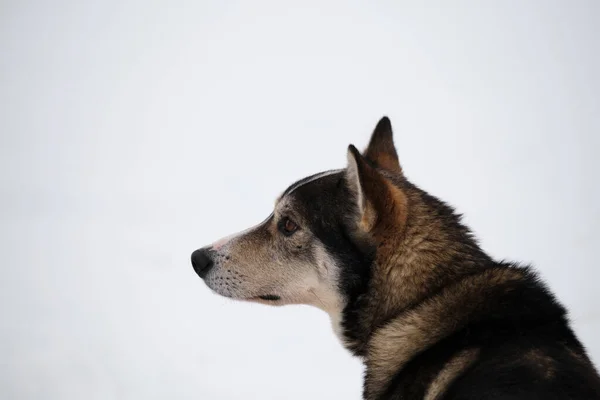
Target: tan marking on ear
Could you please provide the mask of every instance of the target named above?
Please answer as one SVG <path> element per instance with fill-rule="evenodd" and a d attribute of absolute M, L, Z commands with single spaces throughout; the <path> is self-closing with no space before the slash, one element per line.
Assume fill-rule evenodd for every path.
<path fill-rule="evenodd" d="M 351 189 L 356 192 L 357 200 L 360 216 L 359 226 L 363 231 L 371 233 L 378 241 L 383 242 L 387 238 L 394 236 L 401 236 L 404 231 L 408 213 L 408 202 L 407 197 L 400 188 L 394 185 L 383 173 L 372 167 L 354 147 L 350 145 L 348 155 L 348 163 L 347 176 Z"/>
<path fill-rule="evenodd" d="M 478 359 L 479 349 L 472 348 L 463 350 L 451 358 L 438 373 L 429 386 L 424 397 L 424 400 L 440 400 L 452 382 L 459 376 Z"/>
<path fill-rule="evenodd" d="M 386 153 L 383 153 L 378 155 L 378 156 L 374 161 L 382 168 L 387 170 L 391 172 L 401 173 L 402 171 L 398 159 L 391 155 Z"/>
<path fill-rule="evenodd" d="M 392 184 L 388 179 L 383 177 L 383 182 L 385 186 L 386 190 L 383 194 L 385 197 L 383 201 L 384 212 L 386 217 L 390 217 L 390 219 L 384 220 L 381 221 L 381 230 L 380 235 L 388 237 L 393 236 L 399 239 L 403 236 L 408 214 L 408 199 L 403 190 Z"/>
<path fill-rule="evenodd" d="M 371 223 L 371 229 L 368 230 L 374 235 L 376 239 L 388 239 L 393 237 L 398 238 L 402 236 L 406 222 L 408 213 L 408 200 L 402 189 L 396 186 L 387 178 L 378 171 L 372 168 L 365 163 L 364 166 L 363 191 L 368 204 L 372 209 L 370 213 L 364 212 Z"/>
<path fill-rule="evenodd" d="M 376 163 L 378 167 L 382 168 L 394 173 L 400 173 L 402 172 L 393 140 L 393 134 L 390 120 L 386 117 L 382 117 L 378 123 L 373 132 L 368 145 L 363 155 L 370 160 Z"/>
<path fill-rule="evenodd" d="M 370 232 L 373 228 L 376 222 L 377 218 L 377 213 L 374 208 L 372 204 L 368 201 L 366 201 L 365 208 L 362 215 L 360 223 L 360 228 L 366 232 Z"/>
<path fill-rule="evenodd" d="M 364 206 L 361 218 L 361 228 L 366 232 L 370 232 L 380 242 L 392 238 L 400 239 L 404 231 L 408 213 L 408 201 L 402 190 L 396 187 L 384 177 L 381 177 L 378 189 L 374 188 L 369 188 L 369 190 L 378 191 L 375 194 L 365 193 Z M 394 239 L 392 242 L 388 241 L 388 245 L 392 247 L 399 241 Z"/>
<path fill-rule="evenodd" d="M 415 307 L 401 314 L 374 333 L 369 343 L 366 364 L 369 378 L 365 383 L 365 388 L 370 398 L 377 398 L 382 392 L 393 377 L 405 364 L 418 354 L 462 327 L 469 321 L 471 315 L 478 312 L 489 288 L 508 282 L 518 281 L 523 278 L 523 271 L 508 269 L 488 269 L 477 275 L 467 277 L 460 281 L 443 289 L 439 294 L 426 300 Z"/>

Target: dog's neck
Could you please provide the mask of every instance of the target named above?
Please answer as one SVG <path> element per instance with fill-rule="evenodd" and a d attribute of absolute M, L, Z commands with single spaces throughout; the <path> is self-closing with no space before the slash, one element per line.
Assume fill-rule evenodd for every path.
<path fill-rule="evenodd" d="M 460 223 L 460 218 L 445 204 L 409 184 L 407 188 L 410 205 L 410 212 L 403 230 L 399 235 L 393 232 L 379 240 L 369 286 L 366 292 L 356 301 L 347 305 L 344 314 L 345 318 L 349 315 L 360 315 L 352 321 L 344 321 L 345 333 L 343 342 L 346 347 L 357 356 L 365 357 L 370 338 L 380 328 L 394 318 L 411 309 L 444 287 L 467 275 L 471 274 L 492 260 L 479 247 L 471 235 L 469 230 Z"/>

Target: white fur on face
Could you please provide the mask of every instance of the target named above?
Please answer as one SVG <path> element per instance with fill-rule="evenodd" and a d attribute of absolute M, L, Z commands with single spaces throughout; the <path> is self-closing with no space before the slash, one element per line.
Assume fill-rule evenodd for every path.
<path fill-rule="evenodd" d="M 296 184 L 290 188 L 287 192 L 288 195 L 293 193 L 298 188 L 314 181 L 330 175 L 336 174 L 342 171 L 343 170 L 338 169 L 337 170 L 333 170 L 327 171 L 317 174 L 313 176 L 309 179 L 301 181 Z"/>
<path fill-rule="evenodd" d="M 318 270 L 320 275 L 320 282 L 317 294 L 314 295 L 318 298 L 318 304 L 312 304 L 323 310 L 329 314 L 333 331 L 341 342 L 344 343 L 344 338 L 342 324 L 343 315 L 342 313 L 345 306 L 344 296 L 339 291 L 339 277 L 340 273 L 339 266 L 332 257 L 328 254 L 323 245 L 319 244 L 315 249 Z"/>
<path fill-rule="evenodd" d="M 296 260 L 279 258 L 275 249 L 273 254 L 268 257 L 255 258 L 252 250 L 247 248 L 241 243 L 246 235 L 263 226 L 268 220 L 242 232 L 229 236 L 214 243 L 211 248 L 215 253 L 214 259 L 215 265 L 205 278 L 205 282 L 212 290 L 221 295 L 240 300 L 252 301 L 270 305 L 301 304 L 311 305 L 321 309 L 329 315 L 333 329 L 337 337 L 343 342 L 342 313 L 345 303 L 343 296 L 339 291 L 339 267 L 332 256 L 328 254 L 324 246 L 316 239 L 309 240 L 314 262 L 309 263 L 299 258 Z M 263 300 L 257 297 L 268 294 L 279 296 L 280 300 L 273 301 Z M 278 208 L 286 205 L 288 199 L 282 199 L 274 212 L 277 216 Z M 305 231 L 299 234 L 312 235 Z"/>

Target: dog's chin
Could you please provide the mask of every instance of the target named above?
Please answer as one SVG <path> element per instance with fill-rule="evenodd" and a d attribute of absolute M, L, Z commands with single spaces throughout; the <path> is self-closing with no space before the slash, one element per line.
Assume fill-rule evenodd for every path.
<path fill-rule="evenodd" d="M 244 296 L 236 293 L 224 292 L 211 288 L 213 292 L 219 295 L 233 300 L 254 302 L 263 304 L 274 305 L 282 305 L 283 303 L 281 297 L 277 295 L 271 294 L 267 294 L 255 296 Z"/>

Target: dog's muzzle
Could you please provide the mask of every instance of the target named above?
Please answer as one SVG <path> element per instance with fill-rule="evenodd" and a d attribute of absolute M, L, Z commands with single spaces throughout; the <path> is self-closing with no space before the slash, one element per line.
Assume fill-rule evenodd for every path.
<path fill-rule="evenodd" d="M 215 263 L 213 261 L 208 249 L 203 248 L 197 250 L 192 253 L 191 258 L 191 262 L 193 267 L 195 271 L 203 280 Z"/>

